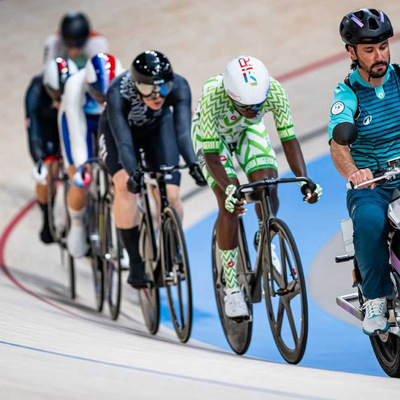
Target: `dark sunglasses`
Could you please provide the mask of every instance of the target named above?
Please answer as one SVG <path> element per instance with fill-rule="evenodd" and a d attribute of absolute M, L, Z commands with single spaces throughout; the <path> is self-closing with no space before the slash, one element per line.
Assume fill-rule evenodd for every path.
<path fill-rule="evenodd" d="M 235 108 L 242 111 L 250 112 L 254 111 L 258 111 L 265 102 L 265 100 L 262 102 L 257 104 L 251 105 L 246 105 L 234 100 L 232 100 Z"/>

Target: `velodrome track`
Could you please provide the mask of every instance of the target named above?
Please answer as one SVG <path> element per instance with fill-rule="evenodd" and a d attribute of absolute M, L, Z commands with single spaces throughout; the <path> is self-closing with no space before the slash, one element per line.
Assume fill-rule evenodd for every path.
<path fill-rule="evenodd" d="M 210 246 L 211 229 L 215 216 L 215 202 L 209 190 L 197 191 L 188 177 L 184 177 L 185 224 L 193 277 L 195 314 L 193 338 L 187 345 L 179 345 L 169 327 L 167 310 L 163 309 L 163 327 L 155 338 L 146 333 L 138 307 L 136 294 L 129 286 L 124 287 L 123 314 L 117 323 L 110 321 L 106 311 L 101 315 L 95 314 L 90 271 L 85 261 L 78 266 L 78 298 L 74 303 L 67 298 L 66 271 L 61 268 L 57 247 L 44 247 L 38 240 L 39 213 L 32 202 L 33 184 L 29 176 L 31 166 L 25 143 L 22 104 L 23 93 L 31 75 L 40 69 L 40 45 L 63 11 L 78 7 L 79 2 L 25 1 L 0 1 L 0 50 L 11 60 L 1 64 L 2 76 L 6 77 L 0 104 L 2 174 L 0 178 L 1 221 L 0 262 L 3 273 L 0 277 L 0 398 L 154 398 L 159 395 L 168 398 L 243 398 L 373 398 L 398 391 L 398 381 L 370 375 L 383 376 L 365 336 L 334 303 L 336 295 L 350 292 L 350 265 L 334 266 L 333 255 L 342 252 L 338 231 L 340 219 L 346 218 L 344 181 L 338 176 L 329 160 L 325 129 L 333 89 L 348 71 L 348 62 L 337 34 L 338 22 L 343 14 L 359 5 L 352 1 L 340 6 L 322 2 L 305 2 L 300 10 L 295 2 L 285 1 L 278 6 L 257 4 L 259 17 L 248 7 L 238 6 L 227 12 L 223 5 L 213 4 L 223 17 L 222 21 L 206 11 L 208 3 L 184 5 L 179 2 L 116 2 L 113 9 L 105 11 L 105 2 L 87 2 L 86 9 L 97 28 L 109 37 L 112 51 L 128 66 L 132 56 L 147 47 L 158 48 L 170 56 L 177 70 L 190 79 L 195 105 L 202 83 L 207 77 L 220 72 L 227 61 L 243 49 L 265 61 L 272 75 L 283 82 L 289 94 L 298 134 L 306 157 L 310 176 L 324 187 L 324 196 L 318 205 L 303 205 L 297 188 L 282 190 L 280 215 L 289 223 L 298 243 L 308 278 L 310 317 L 310 337 L 304 359 L 298 368 L 283 364 L 270 335 L 263 304 L 256 307 L 253 339 L 247 357 L 234 356 L 228 350 L 218 319 L 211 285 Z M 395 27 L 400 24 L 399 6 L 376 1 L 376 6 L 385 9 L 391 17 Z M 293 29 L 306 15 L 321 39 L 310 42 L 310 31 Z M 257 28 L 259 33 L 249 44 L 237 31 L 227 28 L 240 23 L 245 34 Z M 205 34 L 201 26 L 202 16 L 207 17 L 205 24 L 220 27 Z M 397 38 L 392 42 L 392 59 L 398 60 L 399 48 Z M 172 39 L 179 33 L 198 46 L 191 47 L 184 40 Z M 273 141 L 279 149 L 272 122 L 267 119 Z M 284 29 L 278 33 L 273 29 L 284 16 Z M 249 232 L 253 233 L 254 217 L 248 213 Z M 279 161 L 283 173 L 288 168 L 280 152 Z M 137 26 L 134 36 L 130 24 L 133 18 Z M 172 28 L 168 35 L 156 34 Z M 323 24 L 317 17 L 322 15 L 325 19 Z"/>

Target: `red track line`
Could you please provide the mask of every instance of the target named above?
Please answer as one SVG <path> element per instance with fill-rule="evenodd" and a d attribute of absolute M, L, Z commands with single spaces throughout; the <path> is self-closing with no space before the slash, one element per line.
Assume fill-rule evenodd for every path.
<path fill-rule="evenodd" d="M 72 312 L 56 304 L 51 302 L 37 294 L 28 289 L 19 282 L 11 273 L 6 265 L 5 256 L 5 248 L 8 240 L 11 234 L 21 220 L 25 217 L 28 212 L 32 210 L 37 203 L 36 200 L 30 200 L 27 205 L 24 206 L 14 217 L 2 233 L 0 237 L 0 267 L 4 273 L 18 288 L 46 304 L 51 306 L 59 310 L 69 314 L 75 317 L 84 318 L 78 314 Z"/>

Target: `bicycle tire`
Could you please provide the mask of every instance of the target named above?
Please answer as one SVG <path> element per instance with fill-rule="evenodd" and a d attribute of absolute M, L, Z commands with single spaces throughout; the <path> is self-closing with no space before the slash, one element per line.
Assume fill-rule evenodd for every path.
<path fill-rule="evenodd" d="M 297 247 L 293 236 L 285 222 L 279 219 L 271 219 L 269 222 L 269 235 L 262 234 L 262 242 L 265 250 L 269 248 L 269 244 L 273 242 L 274 238 L 278 238 L 280 259 L 280 266 L 272 268 L 272 275 L 269 266 L 270 254 L 267 258 L 267 262 L 263 262 L 263 282 L 267 312 L 272 334 L 279 351 L 282 356 L 288 363 L 295 364 L 300 362 L 304 354 L 306 348 L 308 335 L 308 311 L 306 285 L 301 261 Z M 296 308 L 292 307 L 290 302 L 299 295 L 300 307 L 298 303 Z M 295 320 L 294 311 L 301 316 Z M 283 319 L 286 313 L 288 327 Z M 288 282 L 289 274 L 292 278 L 292 281 Z"/>
<path fill-rule="evenodd" d="M 145 265 L 145 270 L 148 278 L 151 283 L 150 288 L 140 289 L 139 294 L 140 305 L 147 329 L 154 336 L 157 332 L 159 327 L 160 317 L 160 308 L 159 289 L 156 287 L 153 268 L 154 260 L 154 256 L 152 252 L 151 237 L 149 237 L 149 230 L 147 225 L 143 219 L 140 230 L 140 252 Z"/>
<path fill-rule="evenodd" d="M 111 202 L 106 200 L 104 203 L 104 220 L 103 235 L 105 266 L 105 283 L 106 295 L 112 320 L 117 320 L 119 315 L 121 302 L 122 288 L 121 259 L 121 241 L 116 227 L 113 221 L 112 214 L 112 206 Z"/>
<path fill-rule="evenodd" d="M 89 188 L 87 212 L 87 230 L 90 246 L 90 255 L 92 270 L 93 281 L 95 292 L 95 309 L 100 313 L 103 309 L 105 295 L 104 280 L 104 269 L 103 260 L 101 257 L 101 238 L 103 211 L 103 202 L 100 196 L 99 189 L 99 176 L 98 171 L 92 166 L 92 179 L 90 188 Z"/>
<path fill-rule="evenodd" d="M 179 217 L 175 209 L 171 207 L 166 207 L 163 212 L 164 216 L 162 244 L 162 271 L 171 319 L 177 336 L 182 343 L 186 343 L 190 337 L 192 326 L 192 318 L 193 314 L 192 305 L 192 293 L 189 260 L 184 235 Z"/>
<path fill-rule="evenodd" d="M 250 292 L 245 273 L 249 271 L 248 256 L 244 250 L 245 246 L 239 246 L 239 250 L 237 266 L 238 280 L 240 285 L 244 291 L 250 314 L 249 320 L 244 319 L 239 322 L 225 315 L 224 297 L 225 293 L 224 277 L 219 250 L 216 238 L 216 222 L 213 229 L 212 244 L 212 270 L 214 289 L 219 316 L 224 334 L 230 347 L 236 354 L 241 355 L 245 354 L 250 344 L 252 333 L 252 306 Z M 245 241 L 245 235 L 242 224 L 239 225 L 240 240 Z"/>
<path fill-rule="evenodd" d="M 67 204 L 67 194 L 69 187 L 68 177 L 63 167 L 62 161 L 56 164 L 54 161 L 50 161 L 48 168 L 48 189 L 47 193 L 48 215 L 50 231 L 54 241 L 60 246 L 62 266 L 64 265 L 65 257 L 67 255 L 68 280 L 69 294 L 71 299 L 76 299 L 76 285 L 75 266 L 73 257 L 69 254 L 66 243 L 67 234 L 69 230 L 70 222 Z M 60 188 L 57 187 L 61 181 L 62 187 L 62 212 L 61 221 L 58 227 L 55 218 L 55 205 L 57 193 L 60 193 Z M 56 166 L 57 171 L 53 171 Z"/>

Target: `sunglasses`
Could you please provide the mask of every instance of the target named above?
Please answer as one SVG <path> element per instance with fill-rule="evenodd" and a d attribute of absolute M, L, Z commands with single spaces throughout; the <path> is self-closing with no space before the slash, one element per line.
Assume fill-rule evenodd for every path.
<path fill-rule="evenodd" d="M 259 110 L 265 102 L 265 100 L 262 102 L 257 104 L 251 105 L 246 105 L 234 100 L 232 100 L 235 108 L 242 111 L 250 112 L 255 111 L 259 111 Z"/>
<path fill-rule="evenodd" d="M 173 81 L 169 81 L 160 85 L 147 84 L 136 82 L 135 81 L 135 85 L 138 91 L 142 96 L 142 97 L 155 99 L 155 98 L 168 96 L 172 90 L 173 86 Z"/>

